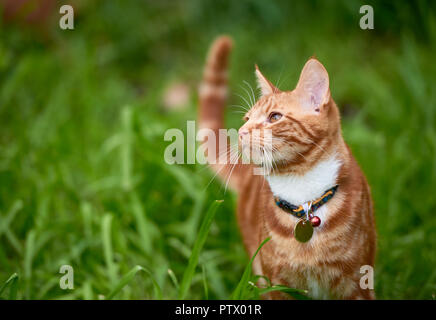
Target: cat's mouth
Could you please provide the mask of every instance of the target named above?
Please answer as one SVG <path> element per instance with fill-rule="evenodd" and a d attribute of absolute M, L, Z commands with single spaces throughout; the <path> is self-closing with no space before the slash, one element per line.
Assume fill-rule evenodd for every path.
<path fill-rule="evenodd" d="M 273 137 L 272 140 L 274 142 L 267 143 L 264 141 L 253 141 L 249 138 L 240 140 L 239 146 L 244 163 L 250 163 L 261 167 L 270 172 L 278 169 L 283 166 L 295 161 L 301 154 L 297 148 L 290 143 L 280 141 Z"/>
<path fill-rule="evenodd" d="M 268 146 L 261 144 L 256 143 L 240 142 L 240 148 L 243 159 L 244 160 L 261 167 L 270 168 L 274 165 L 276 156 L 272 146 Z"/>

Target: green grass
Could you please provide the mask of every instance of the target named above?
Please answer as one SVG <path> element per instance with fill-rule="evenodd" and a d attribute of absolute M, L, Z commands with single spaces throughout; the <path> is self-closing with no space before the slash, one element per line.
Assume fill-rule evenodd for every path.
<path fill-rule="evenodd" d="M 197 238 L 192 249 L 188 263 L 188 265 L 185 270 L 183 276 L 179 289 L 178 299 L 185 299 L 187 295 L 190 286 L 199 260 L 200 253 L 204 245 L 208 235 L 210 228 L 215 216 L 217 208 L 222 201 L 216 200 L 211 206 L 205 216 L 202 224 L 198 232 Z M 207 281 L 202 282 L 207 284 Z"/>
<path fill-rule="evenodd" d="M 77 1 L 75 31 L 62 31 L 57 27 L 56 14 L 45 35 L 21 24 L 0 22 L 0 297 L 24 299 L 174 299 L 231 298 L 242 278 L 242 298 L 256 298 L 261 294 L 247 280 L 243 272 L 250 260 L 244 251 L 235 219 L 235 196 L 215 181 L 206 187 L 214 175 L 201 165 L 169 166 L 162 159 L 167 142 L 162 139 L 167 128 L 186 128 L 186 121 L 196 119 L 196 90 L 207 48 L 213 38 L 220 33 L 230 34 L 235 41 L 230 78 L 232 90 L 229 105 L 240 104 L 244 79 L 254 86 L 254 62 L 274 83 L 280 78 L 280 89 L 292 89 L 306 59 L 314 54 L 325 64 L 330 75 L 332 95 L 342 111 L 344 136 L 368 178 L 374 197 L 378 235 L 378 253 L 376 269 L 376 294 L 380 299 L 433 299 L 436 293 L 435 248 L 436 242 L 436 199 L 433 194 L 436 187 L 436 67 L 433 61 L 436 39 L 436 20 L 433 3 L 422 1 L 411 3 L 372 1 L 375 13 L 375 30 L 365 31 L 358 28 L 360 1 L 282 1 L 223 1 L 213 4 L 207 1 L 155 3 L 116 0 L 112 1 Z M 164 110 L 161 95 L 170 84 L 179 81 L 189 84 L 192 96 L 186 109 L 178 111 Z M 74 290 L 59 289 L 60 268 L 64 263 L 74 267 Z M 228 126 L 237 127 L 242 123 L 238 114 L 228 112 Z M 224 199 L 213 220 L 208 211 L 215 199 Z M 299 294 L 288 288 L 265 288 Z"/>

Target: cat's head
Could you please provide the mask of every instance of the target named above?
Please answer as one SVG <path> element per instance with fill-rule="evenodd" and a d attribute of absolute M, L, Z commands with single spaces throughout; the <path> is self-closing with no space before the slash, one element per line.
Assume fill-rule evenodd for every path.
<path fill-rule="evenodd" d="M 255 71 L 259 88 L 261 92 L 261 97 L 245 115 L 245 123 L 239 130 L 239 140 L 241 149 L 244 156 L 271 169 L 275 166 L 286 166 L 293 163 L 298 163 L 306 160 L 310 157 L 316 156 L 317 152 L 311 152 L 314 148 L 319 149 L 321 144 L 339 128 L 339 115 L 330 94 L 328 73 L 322 64 L 314 58 L 310 58 L 306 63 L 302 71 L 296 88 L 291 91 L 281 91 L 272 84 L 260 71 L 257 67 Z"/>

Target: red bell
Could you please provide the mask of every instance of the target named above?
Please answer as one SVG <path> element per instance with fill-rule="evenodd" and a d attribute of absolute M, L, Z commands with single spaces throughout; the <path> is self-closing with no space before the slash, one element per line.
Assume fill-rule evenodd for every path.
<path fill-rule="evenodd" d="M 321 223 L 321 219 L 317 216 L 313 216 L 310 220 L 311 223 L 313 227 L 318 227 Z"/>

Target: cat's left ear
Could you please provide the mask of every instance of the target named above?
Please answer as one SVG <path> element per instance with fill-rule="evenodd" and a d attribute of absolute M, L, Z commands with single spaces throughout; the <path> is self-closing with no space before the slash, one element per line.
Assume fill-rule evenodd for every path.
<path fill-rule="evenodd" d="M 281 91 L 273 85 L 260 71 L 257 65 L 255 65 L 255 72 L 257 79 L 257 84 L 261 91 L 261 95 L 263 96 L 275 93 L 279 93 Z"/>
<path fill-rule="evenodd" d="M 330 99 L 329 78 L 328 74 L 324 66 L 315 58 L 311 58 L 306 63 L 301 73 L 296 89 L 295 89 L 299 97 L 300 103 L 303 108 L 317 112 L 320 112 L 323 106 L 328 103 Z"/>

